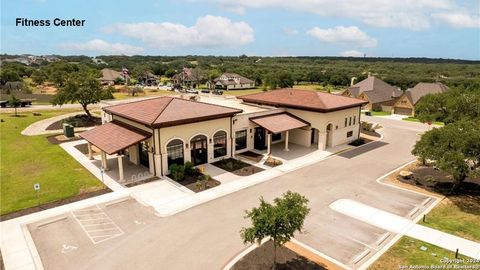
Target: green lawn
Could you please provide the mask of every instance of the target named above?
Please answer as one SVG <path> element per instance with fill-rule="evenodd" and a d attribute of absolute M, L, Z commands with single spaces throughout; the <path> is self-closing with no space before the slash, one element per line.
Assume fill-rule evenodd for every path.
<path fill-rule="evenodd" d="M 480 241 L 480 199 L 466 196 L 459 196 L 446 198 L 427 215 L 426 222 L 420 221 L 419 224 L 433 228 L 474 241 Z M 440 265 L 439 260 L 444 257 L 454 258 L 454 253 L 439 247 L 408 237 L 404 236 L 392 247 L 375 262 L 369 269 L 373 270 L 388 269 L 399 269 L 399 265 Z M 422 246 L 427 247 L 427 250 L 420 250 Z M 466 258 L 463 255 L 459 258 Z M 432 256 L 433 252 L 437 256 Z M 473 264 L 464 264 L 468 266 Z"/>
<path fill-rule="evenodd" d="M 434 265 L 438 266 L 445 265 L 440 260 L 444 258 L 455 259 L 455 253 L 433 245 L 405 236 L 403 236 L 399 241 L 386 252 L 373 264 L 367 269 L 372 270 L 401 269 L 400 266 L 404 266 L 425 265 L 429 266 Z M 460 263 L 459 265 L 471 266 L 473 264 L 463 263 L 465 264 Z M 459 255 L 459 259 L 466 259 L 467 257 Z"/>
<path fill-rule="evenodd" d="M 391 112 L 379 111 L 370 111 L 371 115 L 374 116 L 384 116 L 391 115 Z M 364 112 L 363 114 L 365 114 Z"/>
<path fill-rule="evenodd" d="M 459 236 L 474 241 L 480 241 L 480 199 L 466 196 L 458 196 L 456 197 L 450 197 L 444 200 L 427 215 L 425 224 L 422 220 L 419 224 L 426 226 Z"/>
<path fill-rule="evenodd" d="M 4 122 L 0 123 L 1 127 L 0 160 L 1 183 L 0 194 L 0 213 L 5 214 L 37 205 L 36 195 L 33 189 L 33 183 L 41 183 L 41 189 L 39 193 L 40 203 L 45 203 L 100 189 L 104 186 L 82 166 L 59 146 L 51 144 L 47 141 L 46 136 L 24 136 L 19 133 L 30 124 L 37 121 L 72 111 L 42 111 L 40 116 L 35 116 L 31 113 L 23 113 L 21 117 L 12 117 L 12 114 L 2 114 L 1 118 Z"/>
<path fill-rule="evenodd" d="M 159 90 L 151 91 L 153 90 L 146 90 L 145 93 L 136 94 L 136 95 L 132 97 L 132 96 L 126 93 L 121 93 L 119 92 L 113 93 L 114 98 L 117 100 L 130 99 L 134 98 L 151 97 L 158 96 L 175 95 L 179 95 L 179 93 L 173 91 Z"/>
<path fill-rule="evenodd" d="M 420 121 L 418 118 L 412 117 L 408 117 L 403 119 L 405 121 L 417 122 L 421 122 Z M 434 125 L 438 125 L 442 126 L 445 124 L 442 122 L 433 122 Z"/>

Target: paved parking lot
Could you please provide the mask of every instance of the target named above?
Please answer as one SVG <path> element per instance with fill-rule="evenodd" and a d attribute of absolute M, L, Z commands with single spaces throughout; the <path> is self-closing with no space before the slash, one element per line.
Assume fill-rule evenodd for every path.
<path fill-rule="evenodd" d="M 329 209 L 330 204 L 338 199 L 347 198 L 408 218 L 415 207 L 422 208 L 426 196 L 393 188 L 377 183 L 375 179 L 413 159 L 410 150 L 418 135 L 425 128 L 417 123 L 378 119 L 385 128 L 385 137 L 383 142 L 345 153 L 263 183 L 214 200 L 167 218 L 156 217 L 151 210 L 140 205 L 133 200 L 108 206 L 100 204 L 97 209 L 83 211 L 101 217 L 107 217 L 124 233 L 95 244 L 72 213 L 67 218 L 45 225 L 33 224 L 29 227 L 43 263 L 45 269 L 221 269 L 228 261 L 245 248 L 239 235 L 240 228 L 249 224 L 244 218 L 244 210 L 257 205 L 260 196 L 270 200 L 288 190 L 300 192 L 310 200 L 311 214 L 307 217 L 304 234 L 297 235 L 296 239 L 352 268 L 359 266 L 390 240 L 392 236 L 385 231 Z"/>

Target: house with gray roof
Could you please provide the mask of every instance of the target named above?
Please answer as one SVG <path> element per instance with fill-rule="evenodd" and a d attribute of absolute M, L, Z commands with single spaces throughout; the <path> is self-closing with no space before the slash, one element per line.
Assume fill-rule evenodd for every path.
<path fill-rule="evenodd" d="M 400 97 L 403 93 L 400 88 L 392 86 L 389 84 L 374 76 L 369 75 L 367 78 L 353 85 L 343 92 L 342 95 L 362 99 L 369 102 L 362 108 L 368 110 L 383 111 L 391 111 L 393 105 L 398 97 Z"/>
<path fill-rule="evenodd" d="M 255 81 L 249 79 L 238 74 L 234 73 L 223 73 L 222 75 L 217 78 L 212 81 L 214 82 L 207 82 L 207 87 L 210 88 L 229 90 L 249 89 L 255 87 Z"/>
<path fill-rule="evenodd" d="M 406 115 L 410 116 L 414 116 L 415 112 L 415 107 L 424 95 L 442 93 L 450 89 L 445 85 L 441 83 L 425 83 L 421 82 L 416 85 L 412 88 L 406 90 L 404 94 L 398 98 L 393 107 L 392 113 Z"/>

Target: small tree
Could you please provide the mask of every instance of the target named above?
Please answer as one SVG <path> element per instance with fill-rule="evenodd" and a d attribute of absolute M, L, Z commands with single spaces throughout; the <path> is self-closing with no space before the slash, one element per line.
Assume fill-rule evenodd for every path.
<path fill-rule="evenodd" d="M 11 96 L 10 94 L 10 97 L 8 101 L 8 104 L 13 107 L 14 107 L 15 113 L 16 118 L 18 116 L 17 112 L 17 108 L 21 105 L 21 100 L 17 98 L 16 97 L 16 96 L 12 94 Z"/>
<path fill-rule="evenodd" d="M 274 248 L 274 269 L 276 269 L 276 251 L 277 247 L 282 245 L 291 239 L 296 231 L 301 232 L 304 221 L 310 210 L 307 205 L 309 200 L 298 193 L 288 191 L 279 198 L 275 198 L 273 204 L 268 203 L 261 197 L 259 207 L 255 207 L 251 210 L 246 212 L 245 218 L 250 218 L 252 223 L 252 227 L 246 228 L 242 228 L 241 235 L 244 243 L 256 243 L 260 244 L 263 239 L 267 237 L 273 240 Z"/>

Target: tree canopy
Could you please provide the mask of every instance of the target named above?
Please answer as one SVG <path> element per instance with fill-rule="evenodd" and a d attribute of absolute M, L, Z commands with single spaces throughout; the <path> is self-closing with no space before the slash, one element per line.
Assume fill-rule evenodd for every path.
<path fill-rule="evenodd" d="M 112 94 L 107 90 L 102 88 L 99 82 L 91 72 L 87 70 L 72 73 L 58 90 L 53 99 L 53 105 L 62 105 L 68 103 L 73 103 L 77 102 L 80 103 L 85 112 L 90 118 L 92 117 L 87 107 L 88 105 L 97 103 L 103 99 L 112 98 Z"/>
<path fill-rule="evenodd" d="M 293 237 L 295 232 L 302 230 L 304 221 L 310 210 L 307 205 L 308 199 L 297 193 L 288 191 L 279 198 L 275 198 L 273 204 L 268 203 L 261 197 L 259 207 L 255 207 L 251 210 L 246 212 L 246 218 L 250 218 L 252 223 L 252 227 L 246 228 L 242 228 L 241 232 L 241 236 L 245 243 L 260 243 L 263 239 L 268 237 L 272 239 L 274 243 L 275 251 L 276 252 L 276 247 L 282 245 L 287 242 Z M 276 253 L 274 258 L 276 264 Z"/>
<path fill-rule="evenodd" d="M 449 173 L 453 176 L 458 186 L 466 177 L 475 175 L 478 172 L 480 164 L 480 120 L 473 121 L 468 119 L 463 119 L 450 124 L 442 128 L 435 128 L 423 134 L 421 139 L 415 145 L 412 153 L 423 160 L 433 160 L 439 169 Z"/>

